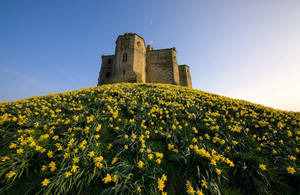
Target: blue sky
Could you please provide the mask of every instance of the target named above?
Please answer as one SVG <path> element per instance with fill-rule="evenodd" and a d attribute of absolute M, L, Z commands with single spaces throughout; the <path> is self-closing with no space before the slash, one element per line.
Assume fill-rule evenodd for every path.
<path fill-rule="evenodd" d="M 101 55 L 114 54 L 116 36 L 129 32 L 134 32 L 142 36 L 148 44 L 151 39 L 154 49 L 176 47 L 178 56 L 178 63 L 190 65 L 192 76 L 193 88 L 235 98 L 242 99 L 284 110 L 300 111 L 300 0 L 256 0 L 240 1 L 236 0 L 218 1 L 191 0 L 187 1 L 175 0 L 127 1 L 51 0 L 0 0 L 0 101 L 12 101 L 18 99 L 83 88 L 92 86 L 96 86 L 101 62 Z"/>

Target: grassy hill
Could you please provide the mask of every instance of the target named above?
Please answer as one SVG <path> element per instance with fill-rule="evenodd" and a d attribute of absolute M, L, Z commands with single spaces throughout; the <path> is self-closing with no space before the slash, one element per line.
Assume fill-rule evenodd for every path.
<path fill-rule="evenodd" d="M 295 194 L 300 191 L 299 157 L 300 131 L 300 113 L 282 111 L 243 101 L 178 86 L 157 84 L 113 84 L 45 96 L 31 98 L 14 102 L 4 102 L 0 104 L 0 194 L 31 194 L 35 193 L 48 194 L 166 194 L 243 194 Z"/>

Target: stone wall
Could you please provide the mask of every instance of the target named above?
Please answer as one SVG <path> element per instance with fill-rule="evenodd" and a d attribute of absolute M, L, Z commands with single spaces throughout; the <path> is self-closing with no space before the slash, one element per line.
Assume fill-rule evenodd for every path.
<path fill-rule="evenodd" d="M 136 76 L 133 71 L 134 50 L 134 40 L 133 36 L 128 36 L 122 35 L 124 36 L 119 36 L 116 42 L 116 53 L 115 51 L 116 57 L 116 64 L 115 69 L 114 82 L 135 82 L 136 80 Z"/>
<path fill-rule="evenodd" d="M 98 85 L 110 83 L 110 81 L 114 76 L 114 69 L 115 59 L 115 55 L 108 55 L 106 56 L 102 55 L 102 60 L 101 69 L 99 73 L 98 84 Z"/>
<path fill-rule="evenodd" d="M 175 84 L 179 84 L 178 72 L 176 55 L 176 51 L 172 48 L 168 49 L 154 50 L 147 51 L 146 58 L 146 82 L 153 83 L 164 83 Z"/>
<path fill-rule="evenodd" d="M 146 66 L 146 49 L 144 39 L 137 35 L 135 35 L 134 38 L 134 43 L 133 62 L 133 70 L 137 76 L 137 81 L 135 82 L 141 83 L 145 83 L 146 81 L 146 76 L 145 72 Z"/>
<path fill-rule="evenodd" d="M 192 88 L 191 76 L 190 73 L 189 66 L 185 65 L 179 65 L 178 67 L 179 71 L 179 75 L 180 83 L 181 86 L 185 86 L 191 88 Z"/>
<path fill-rule="evenodd" d="M 180 83 L 179 77 L 179 73 L 177 59 L 177 53 L 175 48 L 176 47 L 172 48 L 172 58 L 173 72 L 174 84 L 179 85 Z"/>

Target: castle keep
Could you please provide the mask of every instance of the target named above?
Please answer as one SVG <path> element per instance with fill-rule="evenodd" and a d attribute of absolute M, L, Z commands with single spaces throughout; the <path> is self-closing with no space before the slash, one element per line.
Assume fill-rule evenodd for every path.
<path fill-rule="evenodd" d="M 121 82 L 142 83 L 165 83 L 178 85 L 192 87 L 190 71 L 188 65 L 177 65 L 177 54 L 175 48 L 171 48 L 154 50 L 150 44 L 146 48 L 144 39 L 140 36 L 134 33 L 126 33 L 118 37 L 116 42 L 115 55 L 102 55 L 102 62 L 98 80 L 98 85 Z"/>

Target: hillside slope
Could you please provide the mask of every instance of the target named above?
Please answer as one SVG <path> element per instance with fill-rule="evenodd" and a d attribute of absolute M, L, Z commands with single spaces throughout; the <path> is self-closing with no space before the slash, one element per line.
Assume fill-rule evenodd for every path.
<path fill-rule="evenodd" d="M 236 100 L 200 91 L 172 85 L 154 84 L 114 84 L 45 96 L 31 98 L 11 103 L 7 102 L 0 103 L 0 193 L 19 194 L 29 193 L 54 194 L 64 193 L 79 194 L 166 194 L 211 194 L 294 194 L 300 191 L 299 184 L 300 112 L 285 112 L 265 107 L 244 101 Z"/>

